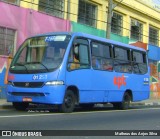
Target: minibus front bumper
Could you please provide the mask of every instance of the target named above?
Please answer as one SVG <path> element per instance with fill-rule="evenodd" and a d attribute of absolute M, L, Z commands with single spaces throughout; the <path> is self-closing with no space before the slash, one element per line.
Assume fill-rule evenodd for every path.
<path fill-rule="evenodd" d="M 21 87 L 17 87 L 12 85 L 8 85 L 7 88 L 7 101 L 10 102 L 27 102 L 31 103 L 48 104 L 62 104 L 65 92 L 65 85 L 57 84 L 45 84 L 43 87 L 39 88 Z"/>

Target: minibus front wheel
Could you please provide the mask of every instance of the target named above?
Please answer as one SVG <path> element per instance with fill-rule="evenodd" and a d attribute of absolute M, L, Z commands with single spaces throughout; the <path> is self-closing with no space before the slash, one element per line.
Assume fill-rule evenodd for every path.
<path fill-rule="evenodd" d="M 75 107 L 76 98 L 73 92 L 74 91 L 68 90 L 67 90 L 65 95 L 64 98 L 63 102 L 60 106 L 59 104 L 59 108 L 60 112 L 67 113 L 73 112 L 73 111 Z"/>
<path fill-rule="evenodd" d="M 13 102 L 13 104 L 12 102 L 13 106 L 15 109 L 20 111 L 24 111 L 28 108 L 29 104 L 30 103 L 24 102 Z"/>

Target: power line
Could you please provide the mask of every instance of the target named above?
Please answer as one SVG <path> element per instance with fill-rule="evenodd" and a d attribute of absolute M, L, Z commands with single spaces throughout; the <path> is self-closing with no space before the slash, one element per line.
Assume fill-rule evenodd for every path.
<path fill-rule="evenodd" d="M 31 2 L 24 0 L 19 0 L 23 2 L 24 2 L 38 6 L 40 6 L 44 8 L 48 8 L 46 9 L 51 10 L 58 11 L 59 12 L 68 14 L 73 15 L 78 17 L 80 15 L 77 14 L 62 10 L 58 9 L 59 8 L 54 8 L 55 3 L 54 5 L 50 4 L 45 4 L 47 3 L 41 2 L 42 3 L 45 5 L 41 5 L 40 3 L 37 4 L 31 1 Z M 109 23 L 107 24 L 112 24 L 107 22 L 108 21 L 99 20 L 95 18 L 87 17 L 89 19 L 94 20 L 98 22 L 100 22 L 105 24 Z M 73 2 L 67 0 L 67 2 L 71 3 L 69 4 L 73 4 L 77 6 L 79 5 L 77 3 L 73 3 Z M 121 26 L 121 28 L 130 32 L 131 32 L 131 30 L 127 28 L 125 28 Z M 127 23 L 127 24 L 131 25 L 132 24 L 122 19 L 122 21 Z M 96 10 L 99 11 L 107 13 L 105 12 L 107 11 L 100 10 Z M 149 34 L 149 32 L 145 30 L 143 30 L 144 32 Z M 117 4 L 119 5 L 123 0 L 119 0 L 121 1 Z M 144 35 L 142 36 L 147 37 L 148 37 L 150 36 Z M 49 14 L 51 13 L 46 13 L 48 14 Z M 53 9 L 52 7 L 53 5 Z M 47 12 L 43 12 L 45 13 Z"/>
<path fill-rule="evenodd" d="M 54 6 L 50 4 L 47 4 L 47 3 L 41 2 L 42 4 L 47 5 L 47 7 L 46 6 L 43 6 L 43 7 L 46 7 L 47 9 L 53 9 L 53 10 L 61 11 L 61 12 L 68 13 L 72 15 L 79 16 L 76 14 L 75 13 L 71 13 L 72 12 L 64 11 L 64 10 L 59 10 L 59 9 L 51 8 L 51 6 Z M 33 3 L 25 0 L 20 0 L 27 3 L 30 3 L 31 4 L 37 5 L 37 6 L 41 4 L 36 4 L 36 3 Z M 103 20 L 93 19 L 98 21 L 104 22 L 104 23 L 107 23 L 107 21 L 102 21 Z M 78 7 L 78 4 L 76 3 L 71 2 L 69 0 L 70 4 L 73 4 L 76 5 Z M 99 10 L 96 11 L 100 11 L 106 13 L 107 12 L 99 9 Z M 130 23 L 124 20 L 122 21 L 128 23 L 129 25 Z M 66 0 L 68 2 L 68 0 Z M 85 1 L 85 0 L 82 1 Z M 118 4 L 119 5 L 119 4 Z M 41 6 L 42 6 L 42 5 Z"/>

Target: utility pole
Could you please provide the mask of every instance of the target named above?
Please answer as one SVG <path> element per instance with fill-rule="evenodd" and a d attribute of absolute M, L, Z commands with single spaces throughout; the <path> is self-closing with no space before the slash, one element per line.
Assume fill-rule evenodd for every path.
<path fill-rule="evenodd" d="M 110 39 L 111 29 L 112 13 L 113 9 L 123 2 L 123 0 L 120 0 L 117 4 L 113 4 L 113 0 L 108 0 L 108 9 L 107 22 L 106 33 L 107 31 L 106 36 L 106 38 Z"/>
<path fill-rule="evenodd" d="M 106 30 L 107 34 L 106 33 L 106 38 L 110 39 L 111 31 L 111 25 L 112 15 L 112 11 L 113 7 L 112 9 L 113 4 L 113 0 L 108 0 L 108 9 L 107 22 L 107 26 Z"/>
<path fill-rule="evenodd" d="M 70 20 L 70 0 L 68 0 L 67 5 L 67 19 Z"/>

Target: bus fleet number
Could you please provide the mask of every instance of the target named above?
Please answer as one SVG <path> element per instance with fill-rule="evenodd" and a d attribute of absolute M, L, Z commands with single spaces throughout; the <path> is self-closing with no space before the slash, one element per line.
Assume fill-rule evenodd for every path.
<path fill-rule="evenodd" d="M 47 79 L 47 75 L 33 75 L 33 80 L 42 80 Z"/>

